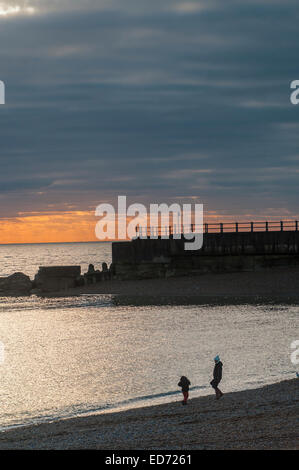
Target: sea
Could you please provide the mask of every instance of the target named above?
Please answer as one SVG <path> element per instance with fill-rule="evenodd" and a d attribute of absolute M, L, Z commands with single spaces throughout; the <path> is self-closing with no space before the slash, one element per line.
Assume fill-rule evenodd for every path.
<path fill-rule="evenodd" d="M 261 303 L 247 304 L 202 304 L 193 299 L 186 303 L 172 297 L 161 301 L 156 297 L 151 302 L 130 296 L 84 295 L 43 298 L 37 296 L 0 299 L 0 430 L 37 423 L 93 414 L 104 413 L 172 401 L 180 401 L 182 397 L 177 385 L 181 375 L 186 375 L 191 381 L 190 397 L 213 394 L 210 384 L 212 377 L 214 356 L 219 354 L 223 363 L 223 377 L 221 388 L 224 393 L 257 387 L 295 377 L 297 367 L 291 362 L 292 344 L 298 337 L 299 306 L 294 304 Z M 111 263 L 111 243 L 60 243 L 62 244 L 0 245 L 0 277 L 21 271 L 33 278 L 40 266 L 61 265 L 81 265 L 83 273 L 91 262 L 99 269 L 102 262 Z"/>

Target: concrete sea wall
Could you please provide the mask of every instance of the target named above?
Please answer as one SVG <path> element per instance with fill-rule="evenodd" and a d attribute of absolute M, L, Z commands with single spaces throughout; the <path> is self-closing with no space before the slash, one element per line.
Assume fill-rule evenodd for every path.
<path fill-rule="evenodd" d="M 77 281 L 80 277 L 81 273 L 81 266 L 54 266 L 52 267 L 40 267 L 38 272 L 35 277 L 34 282 L 34 288 L 41 292 L 49 292 L 65 290 L 75 287 Z"/>
<path fill-rule="evenodd" d="M 270 268 L 274 266 L 284 266 L 299 265 L 299 232 L 294 231 L 290 232 L 266 232 L 222 233 L 204 234 L 202 250 L 192 251 L 184 251 L 184 240 L 168 239 L 137 239 L 130 242 L 115 242 L 112 246 L 112 257 L 113 277 L 117 279 L 139 279 L 160 277 L 181 276 L 211 272 L 224 272 L 251 271 Z"/>

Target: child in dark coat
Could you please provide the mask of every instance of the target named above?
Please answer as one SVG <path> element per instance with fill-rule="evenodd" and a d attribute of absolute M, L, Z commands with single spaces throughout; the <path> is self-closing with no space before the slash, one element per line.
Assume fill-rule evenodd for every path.
<path fill-rule="evenodd" d="M 189 394 L 189 387 L 191 384 L 191 383 L 187 377 L 183 376 L 182 376 L 179 383 L 178 382 L 178 386 L 182 388 L 182 391 L 184 399 L 182 403 L 183 405 L 187 405 L 187 402 Z"/>

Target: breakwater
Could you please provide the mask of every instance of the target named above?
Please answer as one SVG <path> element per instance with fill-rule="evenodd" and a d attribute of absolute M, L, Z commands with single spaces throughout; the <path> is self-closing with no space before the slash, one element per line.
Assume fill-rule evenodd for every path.
<path fill-rule="evenodd" d="M 252 271 L 260 271 L 273 268 L 299 266 L 299 230 L 285 231 L 204 233 L 202 250 L 184 251 L 185 239 L 177 239 L 172 235 L 167 239 L 160 237 L 156 239 L 144 238 L 138 238 L 129 242 L 113 242 L 112 247 L 112 263 L 110 267 L 106 262 L 97 263 L 97 254 L 93 247 L 93 252 L 89 260 L 96 263 L 83 268 L 85 272 L 81 273 L 82 266 L 76 265 L 41 266 L 32 280 L 24 274 L 19 272 L 7 277 L 0 278 L 0 296 L 15 295 L 45 294 L 60 291 L 65 291 L 111 280 L 142 279 L 154 279 L 183 276 L 190 276 L 208 273 L 218 273 Z M 110 259 L 110 253 L 106 253 L 104 259 Z"/>
<path fill-rule="evenodd" d="M 156 239 L 143 239 L 139 238 L 129 242 L 113 242 L 112 247 L 112 261 L 113 277 L 117 279 L 137 279 L 178 276 L 201 274 L 208 272 L 228 272 L 261 270 L 273 267 L 299 265 L 299 231 L 273 231 L 269 232 L 243 232 L 221 233 L 204 233 L 202 249 L 195 251 L 184 251 L 184 238 L 176 239 L 171 236 L 167 239 L 160 238 Z"/>

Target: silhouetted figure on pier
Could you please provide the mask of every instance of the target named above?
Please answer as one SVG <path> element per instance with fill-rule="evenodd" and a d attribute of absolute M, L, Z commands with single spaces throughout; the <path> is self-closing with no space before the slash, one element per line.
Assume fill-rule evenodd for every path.
<path fill-rule="evenodd" d="M 213 374 L 213 379 L 210 383 L 213 388 L 214 388 L 217 400 L 220 399 L 223 395 L 223 393 L 221 391 L 218 387 L 219 384 L 222 378 L 222 371 L 223 365 L 221 361 L 220 362 L 220 358 L 218 355 L 214 358 L 215 364 Z"/>

